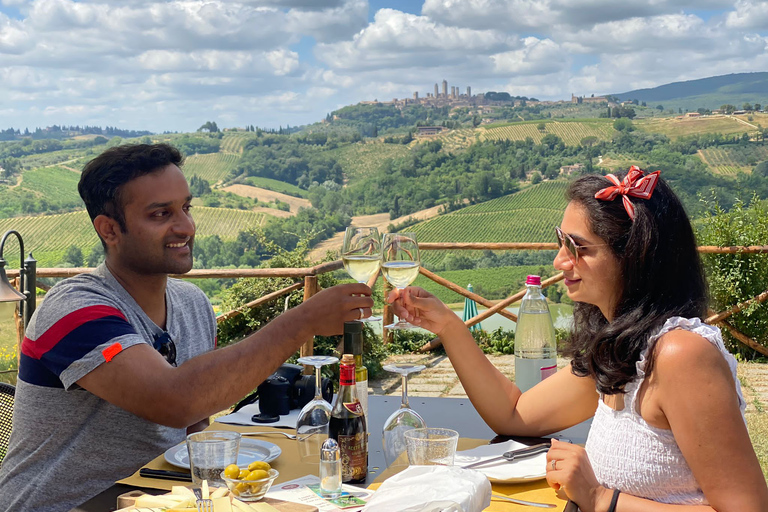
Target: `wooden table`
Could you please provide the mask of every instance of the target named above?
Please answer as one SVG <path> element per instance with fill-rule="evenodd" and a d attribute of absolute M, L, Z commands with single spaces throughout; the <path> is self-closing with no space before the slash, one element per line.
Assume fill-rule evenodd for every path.
<path fill-rule="evenodd" d="M 494 432 L 485 424 L 468 399 L 446 398 L 411 397 L 409 401 L 412 408 L 422 415 L 428 425 L 452 428 L 460 432 L 462 438 L 490 440 L 495 437 Z M 400 407 L 400 396 L 369 396 L 369 468 L 368 477 L 363 487 L 372 484 L 386 468 L 381 442 L 383 425 L 390 414 Z M 117 496 L 135 489 L 145 489 L 149 492 L 162 493 L 166 491 L 152 487 L 165 484 L 167 486 L 179 482 L 165 481 L 153 481 L 131 479 L 131 485 L 116 484 L 98 495 L 72 510 L 71 512 L 103 512 L 116 510 Z M 281 473 L 278 482 L 291 480 L 309 474 L 316 474 L 317 468 L 313 465 L 302 463 L 299 459 L 295 441 L 278 435 L 271 435 L 258 438 L 277 444 L 283 450 L 281 455 L 272 465 Z M 558 433 L 558 437 L 564 437 L 576 443 L 585 443 L 589 425 L 585 423 Z M 242 431 L 269 430 L 263 426 L 253 427 L 245 427 L 214 423 L 211 428 L 238 430 Z M 163 460 L 161 453 L 158 458 L 146 465 L 151 467 L 179 470 Z M 520 441 L 526 442 L 526 438 L 515 438 Z M 535 443 L 538 439 L 530 439 L 529 443 Z"/>

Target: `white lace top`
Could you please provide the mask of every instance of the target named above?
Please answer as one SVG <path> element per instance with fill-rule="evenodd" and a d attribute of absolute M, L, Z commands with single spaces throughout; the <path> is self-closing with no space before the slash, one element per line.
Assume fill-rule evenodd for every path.
<path fill-rule="evenodd" d="M 653 427 L 644 420 L 637 410 L 637 394 L 645 375 L 646 357 L 649 350 L 645 349 L 636 365 L 638 377 L 625 386 L 624 410 L 616 411 L 600 400 L 590 430 L 586 444 L 586 450 L 596 476 L 601 485 L 643 498 L 670 504 L 707 505 L 707 501 L 670 430 Z M 719 348 L 729 365 L 737 392 L 742 416 L 746 406 L 736 374 L 737 362 L 725 349 L 719 328 L 702 323 L 700 319 L 669 318 L 660 331 L 649 339 L 649 345 L 663 334 L 678 328 L 688 330 L 700 335 Z"/>

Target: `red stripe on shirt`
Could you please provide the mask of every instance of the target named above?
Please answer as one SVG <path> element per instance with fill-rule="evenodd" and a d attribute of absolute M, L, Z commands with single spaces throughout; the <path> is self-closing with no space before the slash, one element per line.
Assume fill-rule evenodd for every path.
<path fill-rule="evenodd" d="M 63 317 L 59 320 L 39 337 L 35 341 L 25 337 L 22 343 L 21 352 L 30 357 L 39 360 L 47 352 L 57 345 L 57 343 L 76 328 L 90 321 L 111 316 L 116 316 L 128 322 L 126 318 L 120 310 L 109 306 L 100 305 L 83 308 L 72 312 Z"/>

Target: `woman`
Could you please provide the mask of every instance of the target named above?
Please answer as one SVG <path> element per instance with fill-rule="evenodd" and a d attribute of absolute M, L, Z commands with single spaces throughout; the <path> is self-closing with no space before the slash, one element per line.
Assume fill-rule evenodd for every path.
<path fill-rule="evenodd" d="M 595 416 L 585 448 L 554 440 L 547 456 L 547 480 L 556 489 L 561 489 L 585 512 L 729 511 L 755 512 L 768 510 L 768 490 L 749 438 L 743 414 L 745 405 L 736 375 L 736 361 L 725 349 L 718 329 L 700 322 L 706 311 L 707 291 L 691 225 L 678 198 L 656 172 L 646 175 L 635 166 L 623 177 L 584 176 L 574 181 L 568 189 L 568 204 L 557 232 L 560 248 L 553 265 L 564 274 L 569 297 L 576 302 L 570 347 L 571 365 L 524 393 L 484 357 L 461 320 L 434 296 L 417 287 L 390 294 L 397 315 L 438 335 L 472 403 L 494 432 L 507 435 L 542 436 L 567 428 Z"/>

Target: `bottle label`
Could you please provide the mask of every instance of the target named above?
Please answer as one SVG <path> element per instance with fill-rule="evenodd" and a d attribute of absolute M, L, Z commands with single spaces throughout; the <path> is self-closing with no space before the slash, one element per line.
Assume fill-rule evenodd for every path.
<path fill-rule="evenodd" d="M 365 433 L 358 433 L 354 435 L 338 435 L 338 441 L 340 450 L 342 465 L 342 481 L 357 480 L 362 480 L 366 478 L 367 472 L 367 437 Z"/>
<path fill-rule="evenodd" d="M 359 401 L 355 401 L 350 403 L 344 402 L 343 403 L 344 408 L 348 410 L 351 413 L 355 415 L 363 415 L 364 413 L 363 407 Z"/>
<path fill-rule="evenodd" d="M 362 381 L 358 380 L 356 383 L 357 397 L 362 407 L 364 415 L 366 416 L 366 421 L 368 421 L 367 415 L 368 413 L 368 383 L 367 379 Z"/>
<path fill-rule="evenodd" d="M 355 366 L 351 365 L 342 364 L 340 367 L 340 385 L 355 385 Z"/>

